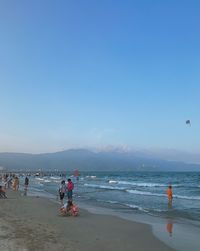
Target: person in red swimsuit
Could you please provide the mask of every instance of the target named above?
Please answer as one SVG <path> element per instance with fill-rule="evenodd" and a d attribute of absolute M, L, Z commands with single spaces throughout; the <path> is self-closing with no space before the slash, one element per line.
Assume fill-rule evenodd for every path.
<path fill-rule="evenodd" d="M 173 186 L 169 185 L 167 190 L 168 202 L 171 206 L 172 203 L 173 195 L 172 191 L 172 187 Z"/>

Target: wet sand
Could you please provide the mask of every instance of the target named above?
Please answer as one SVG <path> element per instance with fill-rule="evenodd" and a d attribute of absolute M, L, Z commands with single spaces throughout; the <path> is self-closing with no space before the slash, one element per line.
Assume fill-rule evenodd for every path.
<path fill-rule="evenodd" d="M 84 251 L 124 251 L 122 250 L 131 251 L 172 251 L 173 249 L 167 246 L 159 240 L 152 234 L 151 226 L 126 220 L 113 216 L 92 214 L 81 208 L 79 217 L 64 217 L 59 215 L 59 205 L 47 199 L 36 197 L 21 196 L 20 192 L 8 191 L 8 199 L 0 199 L 0 250 L 18 251 L 59 251 L 63 250 Z"/>

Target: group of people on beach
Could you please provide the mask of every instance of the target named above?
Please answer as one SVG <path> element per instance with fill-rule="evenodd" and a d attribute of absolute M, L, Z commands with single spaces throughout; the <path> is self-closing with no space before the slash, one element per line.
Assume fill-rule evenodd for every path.
<path fill-rule="evenodd" d="M 77 206 L 73 203 L 73 194 L 74 184 L 70 178 L 69 178 L 66 184 L 65 180 L 62 180 L 58 191 L 61 203 L 60 212 L 62 215 L 77 216 L 79 211 Z M 7 198 L 6 192 L 7 188 L 12 188 L 13 191 L 18 191 L 20 182 L 19 178 L 16 174 L 3 174 L 5 175 L 0 175 L 0 198 Z M 27 192 L 29 184 L 29 178 L 26 176 L 24 180 L 24 195 L 27 195 Z M 65 195 L 67 195 L 67 201 L 65 204 L 64 201 Z"/>
<path fill-rule="evenodd" d="M 6 191 L 8 188 L 12 188 L 14 192 L 15 191 L 18 191 L 20 182 L 19 181 L 19 177 L 17 175 L 13 174 L 5 174 L 2 176 L 0 176 L 1 183 L 0 188 L 0 198 L 7 198 Z M 27 195 L 28 186 L 29 184 L 29 179 L 26 175 L 24 182 L 24 195 Z"/>
<path fill-rule="evenodd" d="M 1 178 L 2 182 L 4 185 L 4 189 L 6 190 L 7 188 L 11 188 L 15 191 L 17 191 L 19 188 L 19 177 L 14 174 L 4 174 Z"/>
<path fill-rule="evenodd" d="M 65 180 L 62 180 L 58 191 L 60 199 L 61 204 L 60 211 L 61 215 L 76 216 L 78 215 L 78 208 L 73 202 L 73 193 L 74 185 L 70 178 L 68 181 L 66 185 Z M 63 202 L 66 192 L 67 194 L 67 203 L 65 203 Z"/>
<path fill-rule="evenodd" d="M 58 191 L 59 196 L 61 205 L 59 210 L 61 215 L 76 216 L 78 215 L 79 210 L 77 206 L 73 203 L 73 194 L 74 184 L 70 178 L 66 181 L 62 180 L 60 185 Z M 2 180 L 1 184 L 0 185 L 0 198 L 7 198 L 6 191 L 7 188 L 12 188 L 14 192 L 15 191 L 18 191 L 19 187 L 19 177 L 14 174 L 10 175 L 6 174 L 2 176 L 0 176 L 0 180 Z M 172 187 L 173 186 L 169 185 L 167 191 L 168 205 L 170 209 L 172 205 L 173 196 Z M 29 183 L 29 179 L 26 175 L 24 182 L 24 195 L 27 195 L 27 192 Z M 67 197 L 67 201 L 65 204 L 64 201 L 65 195 Z"/>

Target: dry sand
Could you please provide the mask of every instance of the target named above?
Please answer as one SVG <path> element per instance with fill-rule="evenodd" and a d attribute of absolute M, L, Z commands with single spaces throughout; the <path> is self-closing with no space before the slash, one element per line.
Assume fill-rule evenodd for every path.
<path fill-rule="evenodd" d="M 59 205 L 47 199 L 32 197 L 27 197 L 21 196 L 19 192 L 8 191 L 8 199 L 0 199 L 0 250 L 9 251 L 59 251 L 63 250 L 84 251 L 124 251 L 172 251 L 172 249 L 161 242 L 152 234 L 151 227 L 147 225 L 124 220 L 114 216 L 99 215 L 93 214 L 81 209 L 79 217 L 65 217 L 58 215 Z"/>

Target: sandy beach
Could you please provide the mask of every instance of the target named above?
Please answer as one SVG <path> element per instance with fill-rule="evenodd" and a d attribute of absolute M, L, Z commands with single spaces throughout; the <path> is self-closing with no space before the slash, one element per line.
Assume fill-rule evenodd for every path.
<path fill-rule="evenodd" d="M 0 250 L 6 250 L 14 251 L 18 250 L 23 251 L 49 250 L 47 251 L 63 250 L 84 251 L 103 250 L 107 251 L 112 250 L 159 251 L 173 251 L 154 236 L 151 231 L 151 227 L 147 225 L 124 220 L 114 216 L 99 215 L 90 213 L 85 210 L 81 209 L 79 217 L 65 217 L 58 215 L 59 205 L 47 199 L 36 197 L 29 197 L 21 196 L 20 192 L 8 191 L 8 199 L 0 199 Z"/>

